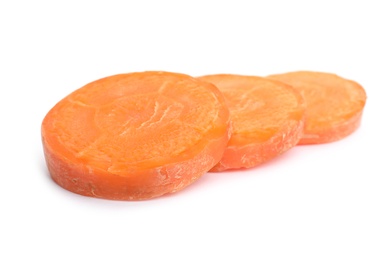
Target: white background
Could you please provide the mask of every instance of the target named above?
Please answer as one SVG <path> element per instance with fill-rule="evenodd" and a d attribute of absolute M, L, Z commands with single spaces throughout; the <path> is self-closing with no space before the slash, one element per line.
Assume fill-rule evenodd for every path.
<path fill-rule="evenodd" d="M 390 168 L 389 164 L 390 60 L 390 12 L 388 1 L 198 1 L 6 1 L 0 0 L 0 111 L 1 121 L 0 150 L 1 154 L 0 205 L 0 259 L 283 259 L 390 259 Z M 325 145 L 296 147 L 273 161 L 251 170 L 207 175 L 180 193 L 142 202 L 119 202 L 83 197 L 64 190 L 51 181 L 45 166 L 40 139 L 40 124 L 47 111 L 65 95 L 91 81 L 114 74 L 150 70 L 161 70 L 185 73 L 196 76 L 214 73 L 265 75 L 303 69 L 335 73 L 358 82 L 367 90 L 368 98 L 361 126 L 357 132 L 341 141 Z"/>

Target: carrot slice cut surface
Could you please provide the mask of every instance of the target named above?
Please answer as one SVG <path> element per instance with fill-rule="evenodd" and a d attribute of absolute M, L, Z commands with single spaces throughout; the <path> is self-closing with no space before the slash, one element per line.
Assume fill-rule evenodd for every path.
<path fill-rule="evenodd" d="M 223 171 L 229 169 L 253 167 L 271 159 L 295 146 L 301 137 L 303 129 L 305 106 L 301 95 L 291 87 L 283 83 L 255 76 L 249 76 L 225 74 L 218 74 L 200 77 L 200 79 L 213 83 L 221 90 L 225 97 L 231 113 L 233 128 L 233 132 L 227 148 L 221 160 L 211 171 Z"/>
<path fill-rule="evenodd" d="M 360 124 L 366 100 L 366 93 L 362 86 L 353 81 L 345 79 L 334 74 L 320 72 L 300 71 L 274 75 L 267 77 L 289 84 L 301 92 L 307 105 L 307 118 L 304 129 L 304 135 L 298 144 L 315 144 L 333 142 L 341 139 L 347 136 L 356 130 Z"/>
<path fill-rule="evenodd" d="M 230 120 L 229 111 L 222 94 L 214 85 L 182 74 L 163 72 L 140 72 L 112 76 L 90 83 L 70 94 L 54 106 L 45 117 L 42 124 L 42 137 L 45 157 L 50 174 L 54 181 L 67 190 L 83 195 L 116 200 L 139 200 L 152 198 L 180 190 L 192 183 L 213 167 L 221 158 L 229 138 Z"/>

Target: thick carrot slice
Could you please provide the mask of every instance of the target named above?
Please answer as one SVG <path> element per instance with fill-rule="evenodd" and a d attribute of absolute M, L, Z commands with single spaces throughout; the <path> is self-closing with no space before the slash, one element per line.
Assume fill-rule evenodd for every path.
<path fill-rule="evenodd" d="M 118 200 L 135 200 L 148 199 L 178 191 L 195 181 L 216 164 L 221 158 L 228 141 L 230 125 L 229 112 L 222 95 L 214 85 L 182 74 L 163 72 L 143 72 L 115 75 L 92 82 L 70 94 L 54 106 L 45 117 L 42 124 L 42 135 L 44 151 L 49 172 L 56 183 L 69 191 L 88 196 Z"/>
<path fill-rule="evenodd" d="M 359 127 L 366 100 L 366 93 L 362 86 L 353 81 L 345 79 L 333 74 L 319 72 L 301 71 L 282 74 L 272 75 L 268 77 L 289 84 L 301 92 L 307 104 L 307 118 L 304 129 L 304 135 L 298 144 L 313 144 L 333 142 L 341 139 L 351 134 Z"/>
<path fill-rule="evenodd" d="M 200 79 L 213 83 L 221 90 L 225 97 L 231 113 L 233 128 L 233 132 L 227 148 L 221 160 L 211 171 L 223 171 L 229 169 L 253 167 L 271 159 L 293 147 L 298 142 L 302 135 L 305 106 L 301 95 L 291 87 L 285 84 L 260 77 L 225 74 L 201 76 Z"/>

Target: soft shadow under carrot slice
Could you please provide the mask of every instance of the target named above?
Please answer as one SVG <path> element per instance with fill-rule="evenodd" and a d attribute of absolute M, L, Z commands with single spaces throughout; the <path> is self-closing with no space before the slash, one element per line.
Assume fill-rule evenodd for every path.
<path fill-rule="evenodd" d="M 49 172 L 56 183 L 68 190 L 82 195 L 117 200 L 135 200 L 148 199 L 178 191 L 195 181 L 216 164 L 221 158 L 229 138 L 230 121 L 229 112 L 222 95 L 214 85 L 198 80 L 186 75 L 166 72 L 143 72 L 115 75 L 95 81 L 75 91 L 56 104 L 48 113 L 42 122 L 42 135 L 44 151 Z"/>
<path fill-rule="evenodd" d="M 200 77 L 200 79 L 213 83 L 221 90 L 225 97 L 231 113 L 233 128 L 233 132 L 227 148 L 221 160 L 211 171 L 223 171 L 228 169 L 245 168 L 253 167 L 271 159 L 284 152 L 296 145 L 302 135 L 305 106 L 301 95 L 291 87 L 283 83 L 259 77 L 227 74 L 218 74 Z"/>
<path fill-rule="evenodd" d="M 307 118 L 304 129 L 304 135 L 298 144 L 315 144 L 332 142 L 339 140 L 351 134 L 359 127 L 366 100 L 366 93 L 362 86 L 353 81 L 342 78 L 334 74 L 320 72 L 300 71 L 268 76 L 268 78 L 284 82 L 292 86 L 301 92 L 307 105 Z"/>

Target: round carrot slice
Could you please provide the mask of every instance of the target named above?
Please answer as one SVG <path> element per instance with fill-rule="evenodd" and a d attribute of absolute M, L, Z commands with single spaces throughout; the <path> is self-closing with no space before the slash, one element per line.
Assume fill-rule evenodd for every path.
<path fill-rule="evenodd" d="M 227 148 L 221 160 L 211 171 L 223 171 L 228 169 L 253 167 L 271 159 L 293 147 L 298 142 L 302 135 L 305 106 L 301 95 L 291 87 L 285 84 L 264 78 L 253 76 L 249 76 L 225 74 L 219 74 L 200 77 L 200 79 L 213 83 L 221 90 L 225 97 L 231 113 L 233 128 L 233 132 Z"/>
<path fill-rule="evenodd" d="M 137 200 L 148 199 L 178 191 L 195 181 L 216 164 L 221 158 L 228 141 L 230 125 L 229 112 L 222 95 L 214 85 L 196 79 L 186 75 L 166 72 L 141 72 L 110 76 L 88 84 L 72 93 L 55 105 L 48 113 L 42 122 L 42 136 L 45 157 L 50 174 L 54 181 L 67 190 L 83 195 L 116 200 Z"/>
<path fill-rule="evenodd" d="M 333 74 L 319 72 L 300 71 L 274 75 L 267 77 L 272 79 L 287 83 L 300 91 L 304 98 L 307 105 L 307 118 L 304 128 L 304 135 L 298 144 L 315 144 L 333 142 L 341 139 L 349 135 L 359 127 L 366 100 L 366 93 L 362 86 L 353 81 L 345 79 Z"/>

